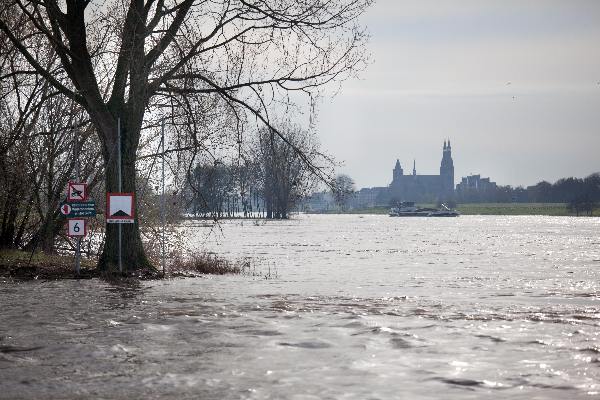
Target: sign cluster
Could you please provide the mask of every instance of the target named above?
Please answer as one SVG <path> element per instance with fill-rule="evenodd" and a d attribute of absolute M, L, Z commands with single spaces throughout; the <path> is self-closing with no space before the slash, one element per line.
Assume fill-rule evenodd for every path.
<path fill-rule="evenodd" d="M 81 238 L 87 235 L 87 222 L 86 218 L 91 218 L 96 217 L 96 202 L 88 199 L 87 183 L 68 182 L 68 187 L 66 201 L 60 204 L 60 211 L 67 219 L 67 235 L 73 237 Z M 134 193 L 107 193 L 106 204 L 107 211 L 106 218 L 106 223 L 134 223 L 135 219 L 134 202 Z"/>
<path fill-rule="evenodd" d="M 87 235 L 87 220 L 83 218 L 96 217 L 96 206 L 94 201 L 88 201 L 87 184 L 83 183 L 69 182 L 67 190 L 67 201 L 60 204 L 60 212 L 67 217 L 67 235 L 73 237 L 81 238 Z"/>

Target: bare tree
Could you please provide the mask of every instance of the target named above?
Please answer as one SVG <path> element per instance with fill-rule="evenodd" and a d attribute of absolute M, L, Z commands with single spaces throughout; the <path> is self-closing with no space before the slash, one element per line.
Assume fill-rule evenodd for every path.
<path fill-rule="evenodd" d="M 334 201 L 342 210 L 346 210 L 349 202 L 356 190 L 354 181 L 349 175 L 343 174 L 338 174 L 331 185 L 333 193 Z"/>
<path fill-rule="evenodd" d="M 61 230 L 63 217 L 58 210 L 58 204 L 62 199 L 68 180 L 72 178 L 76 162 L 73 156 L 75 146 L 84 161 L 82 170 L 84 177 L 93 172 L 97 176 L 103 176 L 96 170 L 99 157 L 98 147 L 88 140 L 92 136 L 93 130 L 82 108 L 52 87 L 49 83 L 34 71 L 20 53 L 13 46 L 2 46 L 0 50 L 0 132 L 0 184 L 3 189 L 0 195 L 0 246 L 18 248 L 35 247 L 51 253 L 54 249 L 55 239 Z M 39 39 L 31 54 L 33 58 L 55 73 L 60 70 L 60 64 L 50 45 Z M 7 44 L 7 36 L 0 32 L 0 43 Z M 74 140 L 76 131 L 79 139 Z M 92 188 L 97 180 L 92 182 Z"/>
<path fill-rule="evenodd" d="M 288 218 L 289 212 L 297 205 L 298 201 L 314 187 L 315 177 L 305 159 L 309 160 L 312 165 L 328 165 L 318 160 L 329 160 L 319 151 L 318 146 L 311 133 L 302 130 L 298 127 L 287 123 L 279 130 L 285 134 L 286 143 L 271 129 L 264 129 L 259 132 L 257 149 L 258 153 L 256 157 L 260 166 L 258 178 L 262 189 L 262 196 L 265 205 L 267 218 L 282 219 Z M 300 156 L 296 149 L 300 150 L 303 157 Z M 291 143 L 293 147 L 287 144 Z"/>
<path fill-rule="evenodd" d="M 101 141 L 108 191 L 117 191 L 119 179 L 116 159 L 118 119 L 121 127 L 122 169 L 122 191 L 135 192 L 135 171 L 136 155 L 146 114 L 158 103 L 187 107 L 202 103 L 205 98 L 216 97 L 236 114 L 248 111 L 264 124 L 270 125 L 267 109 L 283 102 L 291 103 L 286 94 L 294 91 L 304 93 L 312 99 L 322 85 L 348 77 L 361 68 L 365 60 L 364 45 L 367 35 L 357 26 L 356 19 L 373 0 L 314 0 L 306 3 L 293 0 L 232 0 L 210 1 L 188 0 L 137 0 L 106 2 L 96 7 L 88 0 L 6 0 L 0 8 L 0 29 L 37 72 L 61 93 L 85 108 Z M 131 269 L 150 266 L 144 252 L 137 222 L 123 228 L 124 265 Z M 32 56 L 34 41 L 42 38 L 53 45 L 61 61 L 65 76 L 57 76 Z M 108 225 L 106 232 L 106 241 L 99 267 L 111 270 L 117 265 L 118 239 L 116 226 Z M 198 149 L 203 145 L 192 129 L 191 141 Z M 23 26 L 33 26 L 35 34 L 24 33 Z M 295 147 L 279 131 L 271 127 L 288 145 Z"/>

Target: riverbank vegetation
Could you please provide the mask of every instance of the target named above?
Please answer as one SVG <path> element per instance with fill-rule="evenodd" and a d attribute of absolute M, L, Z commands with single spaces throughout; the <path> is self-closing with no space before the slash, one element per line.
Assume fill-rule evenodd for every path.
<path fill-rule="evenodd" d="M 203 252 L 199 254 L 193 254 L 185 258 L 176 258 L 169 266 L 171 276 L 186 276 L 190 274 L 200 274 L 204 275 L 209 274 L 213 275 L 240 274 L 248 273 L 251 268 L 251 263 L 249 259 L 233 261 L 220 257 L 215 254 Z"/>
<path fill-rule="evenodd" d="M 43 279 L 57 279 L 74 278 L 78 277 L 74 269 L 75 262 L 73 256 L 54 254 L 46 254 L 42 252 L 30 252 L 15 250 L 0 250 L 0 277 L 22 280 Z M 82 257 L 79 277 L 98 277 L 99 273 L 95 268 L 96 262 Z"/>
<path fill-rule="evenodd" d="M 475 203 L 471 204 L 460 204 L 455 208 L 464 215 L 532 215 L 555 216 L 578 216 L 577 212 L 564 203 Z M 600 210 L 596 209 L 596 213 L 591 215 L 600 215 Z"/>
<path fill-rule="evenodd" d="M 112 278 L 112 275 L 105 274 L 96 268 L 96 260 L 82 257 L 79 274 L 75 272 L 75 259 L 73 255 L 48 254 L 41 252 L 29 252 L 17 250 L 0 250 L 0 278 L 19 280 L 52 280 L 59 279 Z M 166 273 L 152 269 L 131 271 L 126 277 L 148 280 L 155 279 L 190 277 L 209 275 L 243 274 L 247 275 L 272 277 L 270 265 L 267 271 L 257 272 L 256 266 L 249 259 L 235 260 L 229 260 L 212 253 L 203 252 L 198 254 L 191 254 L 184 257 L 178 257 L 170 260 Z M 153 260 L 159 266 L 159 260 Z"/>

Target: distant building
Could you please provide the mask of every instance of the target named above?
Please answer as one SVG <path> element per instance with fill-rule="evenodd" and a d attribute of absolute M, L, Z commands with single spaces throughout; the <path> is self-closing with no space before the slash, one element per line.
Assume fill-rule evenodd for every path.
<path fill-rule="evenodd" d="M 413 161 L 413 170 L 411 175 L 405 175 L 399 160 L 397 160 L 393 173 L 393 178 L 392 182 L 389 186 L 389 195 L 391 202 L 405 201 L 422 202 L 427 202 L 448 201 L 453 199 L 454 195 L 454 169 L 453 160 L 451 154 L 451 145 L 449 139 L 448 142 L 444 141 L 443 150 L 443 154 L 439 171 L 439 175 L 418 175 L 416 171 L 416 161 Z"/>
<path fill-rule="evenodd" d="M 351 202 L 350 206 L 355 209 L 360 208 L 370 208 L 375 207 L 381 205 L 387 205 L 388 189 L 387 187 L 375 187 L 373 188 L 363 188 L 356 192 Z"/>
<path fill-rule="evenodd" d="M 324 192 L 316 192 L 305 198 L 300 207 L 301 211 L 312 212 L 321 212 L 335 209 L 335 204 L 334 199 L 331 193 L 323 191 Z"/>
<path fill-rule="evenodd" d="M 446 201 L 453 200 L 454 196 L 454 167 L 451 152 L 451 145 L 449 140 L 444 142 L 442 158 L 441 162 L 439 175 L 418 175 L 416 169 L 416 161 L 413 161 L 413 167 L 412 174 L 406 176 L 398 159 L 392 172 L 392 181 L 388 186 L 384 187 L 363 188 L 356 192 L 350 204 L 351 208 L 368 208 L 380 206 L 386 207 L 401 201 L 410 201 L 424 203 L 435 203 L 439 201 Z"/>
<path fill-rule="evenodd" d="M 490 178 L 483 178 L 479 175 L 472 175 L 462 178 L 461 183 L 457 184 L 456 188 L 457 192 L 468 190 L 473 190 L 481 192 L 485 192 L 497 189 L 496 183 L 490 181 Z"/>
<path fill-rule="evenodd" d="M 456 185 L 456 196 L 458 200 L 464 202 L 491 201 L 495 201 L 497 194 L 497 186 L 496 182 L 491 182 L 489 178 L 483 178 L 479 175 L 472 175 L 462 178 L 460 183 Z"/>

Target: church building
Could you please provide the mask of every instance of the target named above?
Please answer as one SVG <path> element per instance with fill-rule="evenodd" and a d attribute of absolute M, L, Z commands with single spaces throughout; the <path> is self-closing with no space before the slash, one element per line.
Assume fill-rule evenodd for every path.
<path fill-rule="evenodd" d="M 416 171 L 416 161 L 413 161 L 413 167 L 412 174 L 405 174 L 399 160 L 397 160 L 393 172 L 393 178 L 388 190 L 389 199 L 393 203 L 401 201 L 407 201 L 433 203 L 440 201 L 444 202 L 453 199 L 454 195 L 454 167 L 451 152 L 451 147 L 450 140 L 444 141 L 442 158 L 441 162 L 439 175 L 419 175 Z"/>
<path fill-rule="evenodd" d="M 442 158 L 438 175 L 418 175 L 416 169 L 416 162 L 413 161 L 412 174 L 405 174 L 399 160 L 397 160 L 394 168 L 392 181 L 388 186 L 380 187 L 363 188 L 354 193 L 350 204 L 350 208 L 388 207 L 406 201 L 421 204 L 435 204 L 439 202 L 445 203 L 455 200 L 454 179 L 454 167 L 450 140 L 444 141 Z M 318 202 L 319 196 L 313 196 L 307 204 L 307 209 L 318 210 L 330 209 Z M 335 207 L 331 198 L 331 208 Z"/>

